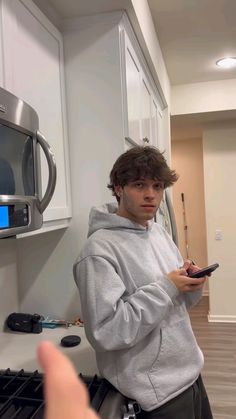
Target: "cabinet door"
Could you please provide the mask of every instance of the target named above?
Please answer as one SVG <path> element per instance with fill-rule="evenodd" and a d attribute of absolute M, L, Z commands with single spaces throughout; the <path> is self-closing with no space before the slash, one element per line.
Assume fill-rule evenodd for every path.
<path fill-rule="evenodd" d="M 152 103 L 151 90 L 149 86 L 148 85 L 147 80 L 145 80 L 144 75 L 142 75 L 141 82 L 141 136 L 143 145 L 150 145 L 152 142 L 151 130 L 152 114 L 152 109 L 151 107 Z"/>
<path fill-rule="evenodd" d="M 152 116 L 152 137 L 153 145 L 159 148 L 160 151 L 162 152 L 166 150 L 164 134 L 162 113 L 157 104 L 157 102 L 153 97 Z"/>
<path fill-rule="evenodd" d="M 141 78 L 139 62 L 132 46 L 129 41 L 127 36 L 125 36 L 125 62 L 126 84 L 127 107 L 128 117 L 128 135 L 131 139 L 137 143 L 140 143 L 141 138 L 140 135 L 140 121 L 141 117 L 140 96 L 140 82 Z"/>
<path fill-rule="evenodd" d="M 122 79 L 124 86 L 123 92 L 124 100 L 124 118 L 125 136 L 129 139 L 128 144 L 131 140 L 131 146 L 137 145 L 152 145 L 157 146 L 160 139 L 160 121 L 161 115 L 159 111 L 160 107 L 156 98 L 155 87 L 152 77 L 143 57 L 142 53 L 132 32 L 128 32 L 121 27 L 121 41 L 120 43 L 122 51 Z M 130 145 L 125 144 L 126 149 Z"/>
<path fill-rule="evenodd" d="M 56 159 L 57 169 L 57 183 L 53 198 L 44 214 L 44 221 L 54 221 L 68 218 L 70 214 L 70 198 L 66 125 L 64 99 L 63 51 L 61 35 L 32 2 L 28 0 L 3 0 L 4 6 L 3 18 L 5 22 L 3 37 L 5 88 L 24 100 L 35 109 L 39 117 L 40 130 L 44 135 L 51 146 Z M 46 188 L 48 171 L 45 157 L 42 155 L 41 160 L 42 194 Z"/>
<path fill-rule="evenodd" d="M 152 144 L 157 147 L 159 148 L 160 144 L 159 137 L 159 112 L 158 107 L 156 102 L 152 97 Z"/>

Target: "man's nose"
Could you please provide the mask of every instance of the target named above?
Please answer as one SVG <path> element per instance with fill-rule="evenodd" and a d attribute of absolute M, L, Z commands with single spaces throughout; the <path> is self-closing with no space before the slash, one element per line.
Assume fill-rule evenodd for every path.
<path fill-rule="evenodd" d="M 145 198 L 152 199 L 154 199 L 155 195 L 155 191 L 153 187 L 149 187 L 145 189 L 145 195 L 144 193 Z"/>

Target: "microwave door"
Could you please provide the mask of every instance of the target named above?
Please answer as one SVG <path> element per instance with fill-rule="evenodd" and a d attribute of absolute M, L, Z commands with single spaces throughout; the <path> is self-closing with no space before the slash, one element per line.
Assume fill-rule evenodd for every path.
<path fill-rule="evenodd" d="M 3 195 L 14 195 L 15 193 L 15 179 L 13 170 L 11 166 L 8 161 L 4 158 L 0 157 L 0 193 Z"/>
<path fill-rule="evenodd" d="M 35 173 L 36 167 L 34 167 L 35 155 L 36 154 L 34 150 L 32 137 L 31 139 L 30 135 L 26 140 L 24 145 L 22 161 L 22 179 L 25 195 L 29 196 L 38 195 L 37 186 L 35 183 L 35 179 L 37 178 L 37 173 Z"/>
<path fill-rule="evenodd" d="M 17 137 L 13 135 L 9 138 L 8 144 L 12 138 L 13 145 L 12 150 L 17 148 L 15 144 L 19 147 L 20 141 L 16 142 L 16 138 L 21 140 L 21 150 L 14 154 L 8 152 L 7 158 L 0 158 L 0 238 L 12 236 L 40 228 L 42 225 L 43 220 L 42 216 L 43 212 L 48 205 L 50 201 L 54 191 L 56 183 L 56 166 L 54 156 L 48 144 L 41 133 L 37 130 L 37 136 L 23 137 L 21 133 L 17 133 Z M 40 201 L 38 194 L 38 188 L 36 182 L 38 180 L 37 165 L 37 156 L 36 149 L 37 143 L 41 146 L 45 154 L 47 160 L 49 171 L 48 182 L 45 194 Z"/>

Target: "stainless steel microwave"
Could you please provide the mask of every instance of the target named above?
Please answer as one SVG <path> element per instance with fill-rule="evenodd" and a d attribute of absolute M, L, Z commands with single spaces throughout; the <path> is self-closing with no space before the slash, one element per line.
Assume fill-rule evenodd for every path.
<path fill-rule="evenodd" d="M 38 229 L 42 226 L 43 220 L 43 212 L 48 205 L 54 192 L 56 181 L 56 166 L 54 157 L 49 145 L 39 130 L 39 123 L 38 116 L 33 108 L 23 101 L 4 89 L 0 88 L 0 238 L 8 237 Z M 39 154 L 40 150 L 41 145 L 46 157 L 48 166 L 48 182 L 44 196 L 41 198 L 41 181 L 40 158 Z"/>

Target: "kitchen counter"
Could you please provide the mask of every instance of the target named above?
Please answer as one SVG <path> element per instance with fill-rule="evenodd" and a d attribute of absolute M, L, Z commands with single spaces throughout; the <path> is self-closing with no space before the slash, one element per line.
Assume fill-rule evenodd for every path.
<path fill-rule="evenodd" d="M 0 369 L 10 368 L 16 370 L 23 369 L 30 372 L 35 370 L 42 371 L 42 370 L 37 361 L 36 350 L 39 343 L 44 340 L 50 341 L 59 349 L 70 358 L 74 365 L 77 372 L 89 375 L 98 373 L 94 351 L 90 345 L 85 335 L 84 328 L 77 326 L 73 326 L 68 328 L 61 327 L 53 329 L 43 329 L 42 333 L 38 334 L 15 332 L 0 332 Z M 81 343 L 77 346 L 70 348 L 65 348 L 60 345 L 61 338 L 68 335 L 79 335 L 81 338 Z"/>

